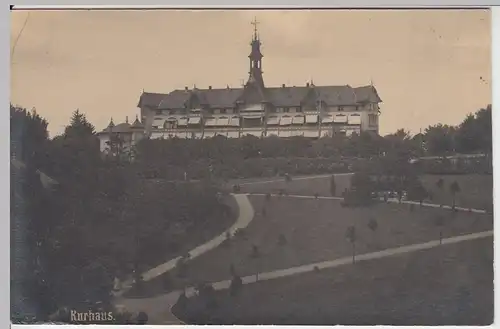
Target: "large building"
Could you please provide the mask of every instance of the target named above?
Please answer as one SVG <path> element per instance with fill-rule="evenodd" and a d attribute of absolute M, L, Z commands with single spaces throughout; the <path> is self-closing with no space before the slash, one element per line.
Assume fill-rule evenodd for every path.
<path fill-rule="evenodd" d="M 368 131 L 378 134 L 379 124 L 379 104 L 381 100 L 373 85 L 354 87 L 348 85 L 336 86 L 317 86 L 312 82 L 299 86 L 266 87 L 264 83 L 261 44 L 256 28 L 251 43 L 251 51 L 249 55 L 249 73 L 247 82 L 240 88 L 211 88 L 203 89 L 186 87 L 166 94 L 160 93 L 143 92 L 138 103 L 140 110 L 141 121 L 136 120 L 134 124 L 122 124 L 121 130 L 128 130 L 130 135 L 137 135 L 137 128 L 142 127 L 144 135 L 153 138 L 209 138 L 219 135 L 234 138 L 250 135 L 264 137 L 273 135 L 286 138 L 296 136 L 315 138 L 337 134 L 349 135 L 354 132 Z M 102 132 L 106 136 L 109 127 Z"/>

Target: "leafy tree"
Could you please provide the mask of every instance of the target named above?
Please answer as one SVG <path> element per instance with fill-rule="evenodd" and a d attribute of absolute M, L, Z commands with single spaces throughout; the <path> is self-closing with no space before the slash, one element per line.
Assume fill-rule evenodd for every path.
<path fill-rule="evenodd" d="M 254 244 L 252 247 L 251 256 L 251 257 L 256 258 L 260 256 L 260 252 L 258 246 Z"/>
<path fill-rule="evenodd" d="M 454 181 L 450 186 L 450 192 L 452 196 L 453 202 L 453 208 L 455 207 L 456 201 L 456 194 L 460 192 L 461 190 L 461 189 L 457 181 Z"/>
<path fill-rule="evenodd" d="M 77 110 L 73 112 L 70 120 L 70 124 L 66 127 L 64 133 L 64 137 L 69 138 L 81 138 L 84 136 L 91 136 L 95 134 L 95 127 L 87 120 L 86 116 L 77 109 Z"/>
<path fill-rule="evenodd" d="M 241 291 L 243 284 L 241 277 L 234 275 L 231 281 L 230 288 L 229 288 L 231 297 L 232 296 L 237 296 Z"/>
<path fill-rule="evenodd" d="M 456 135 L 456 128 L 452 126 L 447 125 L 437 124 L 438 125 L 428 127 L 425 131 L 425 142 L 428 149 L 430 153 L 436 155 L 448 153 L 454 151 L 456 147 L 455 139 Z"/>
<path fill-rule="evenodd" d="M 332 175 L 330 181 L 330 192 L 332 196 L 335 196 L 336 194 L 336 190 L 335 175 Z"/>
<path fill-rule="evenodd" d="M 443 216 L 439 215 L 437 216 L 436 216 L 434 220 L 434 224 L 439 228 L 439 238 L 440 244 L 442 244 L 443 232 L 443 227 L 445 223 L 444 218 Z"/>
<path fill-rule="evenodd" d="M 10 144 L 11 156 L 25 163 L 31 162 L 37 168 L 46 167 L 44 153 L 48 139 L 48 133 L 47 129 L 48 125 L 47 121 L 36 113 L 36 110 L 28 111 L 24 108 L 10 104 Z"/>
<path fill-rule="evenodd" d="M 441 177 L 436 183 L 436 187 L 441 190 L 442 190 L 442 189 L 444 185 L 444 181 Z"/>
<path fill-rule="evenodd" d="M 375 234 L 378 228 L 378 222 L 373 218 L 371 218 L 368 224 L 368 228 L 372 231 L 373 235 L 374 238 L 375 236 Z"/>
<path fill-rule="evenodd" d="M 373 232 L 375 232 L 377 230 L 378 226 L 378 224 L 376 220 L 372 218 L 372 220 L 371 218 L 368 224 L 369 229 Z"/>
<path fill-rule="evenodd" d="M 348 240 L 352 245 L 352 255 L 353 263 L 355 263 L 355 245 L 356 239 L 357 239 L 355 226 L 349 226 L 347 229 L 346 233 L 346 237 Z"/>

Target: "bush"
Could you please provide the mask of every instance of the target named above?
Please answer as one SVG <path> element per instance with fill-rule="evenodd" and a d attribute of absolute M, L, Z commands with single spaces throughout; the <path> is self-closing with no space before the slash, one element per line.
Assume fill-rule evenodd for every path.
<path fill-rule="evenodd" d="M 187 305 L 188 298 L 187 297 L 185 294 L 184 290 L 179 296 L 177 301 L 175 305 L 181 309 L 182 310 L 183 308 L 184 310 Z"/>
<path fill-rule="evenodd" d="M 234 235 L 235 237 L 240 238 L 246 239 L 246 234 L 245 229 L 241 228 L 239 228 L 235 231 Z"/>
<path fill-rule="evenodd" d="M 260 252 L 258 247 L 257 245 L 253 245 L 252 248 L 251 253 L 251 257 L 256 258 L 260 256 Z"/>

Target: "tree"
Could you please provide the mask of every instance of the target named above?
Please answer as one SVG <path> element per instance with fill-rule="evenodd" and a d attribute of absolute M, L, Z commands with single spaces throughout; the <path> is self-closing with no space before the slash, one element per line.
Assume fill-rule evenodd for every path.
<path fill-rule="evenodd" d="M 64 135 L 67 138 L 80 138 L 84 136 L 90 136 L 95 134 L 95 129 L 93 125 L 87 120 L 85 114 L 81 113 L 78 109 L 73 112 L 70 120 L 70 124 L 65 128 Z"/>
<path fill-rule="evenodd" d="M 439 215 L 434 218 L 434 223 L 439 229 L 439 240 L 440 244 L 442 244 L 443 232 L 443 227 L 445 223 L 444 221 L 444 217 L 440 215 Z"/>
<path fill-rule="evenodd" d="M 335 196 L 336 194 L 336 188 L 335 179 L 335 175 L 332 175 L 330 181 L 330 192 L 332 196 Z"/>
<path fill-rule="evenodd" d="M 353 265 L 355 262 L 355 249 L 356 235 L 356 231 L 355 226 L 349 226 L 346 232 L 346 237 L 348 240 L 352 245 L 352 255 Z"/>
<path fill-rule="evenodd" d="M 461 190 L 461 189 L 457 181 L 454 181 L 450 186 L 450 192 L 452 196 L 453 202 L 452 207 L 455 208 L 456 202 L 456 194 L 460 192 Z"/>
<path fill-rule="evenodd" d="M 441 190 L 442 190 L 442 189 L 444 185 L 444 180 L 442 178 L 438 178 L 440 179 L 436 182 L 436 187 Z"/>
<path fill-rule="evenodd" d="M 230 295 L 233 296 L 237 296 L 240 292 L 243 285 L 242 278 L 236 275 L 233 275 L 233 278 L 232 278 L 229 290 L 230 290 Z"/>
<path fill-rule="evenodd" d="M 48 125 L 47 121 L 36 113 L 36 110 L 28 111 L 24 108 L 10 104 L 10 148 L 11 156 L 25 163 L 32 162 L 36 168 L 46 168 L 47 166 L 45 162 L 46 158 L 44 154 L 48 140 L 48 133 L 47 129 Z"/>
<path fill-rule="evenodd" d="M 431 126 L 425 129 L 425 143 L 430 153 L 436 155 L 440 155 L 454 151 L 456 147 L 455 139 L 456 135 L 456 128 L 452 126 L 447 125 L 437 124 L 438 125 Z"/>
<path fill-rule="evenodd" d="M 377 230 L 378 229 L 378 225 L 377 221 L 373 218 L 371 218 L 368 224 L 368 228 L 372 231 L 374 237 L 375 237 L 375 233 Z"/>

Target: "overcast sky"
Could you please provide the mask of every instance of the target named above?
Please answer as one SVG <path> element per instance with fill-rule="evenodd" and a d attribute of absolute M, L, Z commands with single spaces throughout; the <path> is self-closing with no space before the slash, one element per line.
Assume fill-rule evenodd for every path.
<path fill-rule="evenodd" d="M 72 111 L 79 108 L 100 131 L 113 116 L 115 123 L 123 121 L 127 115 L 131 121 L 139 111 L 136 107 L 141 91 L 167 92 L 196 84 L 197 88 L 238 86 L 247 78 L 249 46 L 253 27 L 250 22 L 257 15 L 262 43 L 264 80 L 267 86 L 304 85 L 312 78 L 316 85 L 367 85 L 372 80 L 382 99 L 380 129 L 382 135 L 403 127 L 414 132 L 436 123 L 458 124 L 468 112 L 473 112 L 491 102 L 491 22 L 489 10 L 340 11 L 144 11 L 32 11 L 15 49 L 11 67 L 11 102 L 27 108 L 35 107 L 38 113 L 47 118 L 51 135 L 60 133 L 68 122 Z M 27 11 L 12 12 L 11 49 L 28 15 Z"/>

